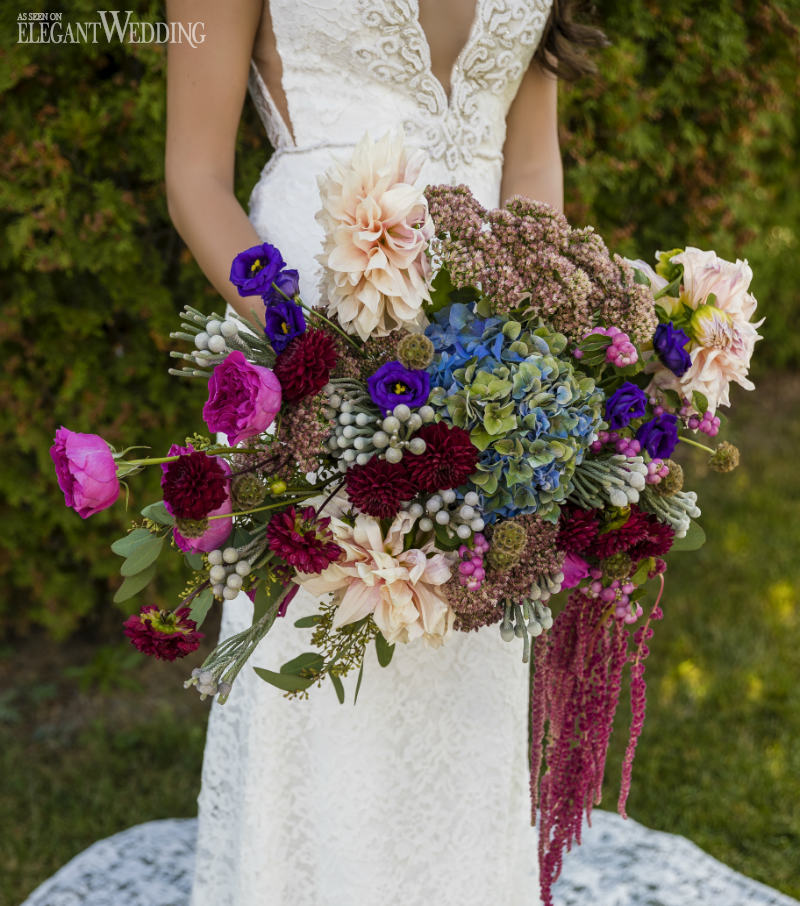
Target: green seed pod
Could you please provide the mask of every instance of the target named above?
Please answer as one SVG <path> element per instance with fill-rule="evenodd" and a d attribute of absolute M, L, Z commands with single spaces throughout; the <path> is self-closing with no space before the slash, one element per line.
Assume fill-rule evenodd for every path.
<path fill-rule="evenodd" d="M 232 485 L 231 489 L 233 500 L 236 506 L 244 509 L 257 506 L 262 503 L 265 498 L 267 489 L 254 473 L 246 473 L 235 477 L 232 481 Z"/>
<path fill-rule="evenodd" d="M 619 552 L 602 561 L 601 566 L 604 576 L 611 580 L 623 580 L 629 576 L 633 565 L 631 558 L 626 552 Z"/>
<path fill-rule="evenodd" d="M 209 526 L 209 522 L 208 518 L 194 520 L 192 519 L 176 519 L 176 528 L 184 537 L 192 539 L 201 537 L 207 531 Z"/>
<path fill-rule="evenodd" d="M 653 486 L 654 491 L 660 495 L 665 496 L 672 496 L 683 489 L 683 484 L 684 476 L 682 467 L 676 462 L 670 459 L 666 459 L 664 464 L 668 466 L 669 470 L 669 474 L 658 483 Z"/>
<path fill-rule="evenodd" d="M 490 549 L 487 556 L 489 565 L 499 570 L 507 570 L 519 562 L 520 556 L 525 547 L 527 540 L 527 534 L 524 528 L 520 523 L 513 521 L 506 521 L 497 525 L 492 533 Z"/>
<path fill-rule="evenodd" d="M 715 451 L 709 459 L 709 465 L 712 470 L 723 473 L 733 471 L 739 464 L 739 451 L 737 447 L 727 441 L 723 441 L 717 446 Z"/>
<path fill-rule="evenodd" d="M 422 370 L 428 367 L 433 360 L 434 348 L 432 341 L 423 334 L 407 334 L 398 343 L 396 349 L 398 359 L 403 366 L 411 370 Z"/>

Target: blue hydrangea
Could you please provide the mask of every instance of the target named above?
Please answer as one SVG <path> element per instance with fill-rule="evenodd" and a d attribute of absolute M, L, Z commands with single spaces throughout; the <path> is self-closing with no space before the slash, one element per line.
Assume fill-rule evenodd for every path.
<path fill-rule="evenodd" d="M 593 379 L 577 372 L 565 353 L 567 338 L 540 324 L 532 330 L 506 317 L 474 318 L 468 306 L 455 304 L 440 311 L 426 331 L 435 348 L 435 359 L 429 369 L 433 390 L 429 401 L 447 421 L 466 429 L 480 453 L 477 470 L 470 480 L 482 498 L 482 509 L 488 522 L 531 512 L 554 521 L 571 487 L 571 478 L 601 424 L 604 398 Z"/>

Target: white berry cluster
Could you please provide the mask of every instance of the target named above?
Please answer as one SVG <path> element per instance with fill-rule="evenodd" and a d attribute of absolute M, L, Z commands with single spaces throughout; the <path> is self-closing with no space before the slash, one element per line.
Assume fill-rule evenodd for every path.
<path fill-rule="evenodd" d="M 206 350 L 214 354 L 222 354 L 229 350 L 228 341 L 238 336 L 239 327 L 236 321 L 230 318 L 222 320 L 211 318 L 206 322 L 205 329 L 197 333 L 194 338 L 194 344 L 200 355 Z"/>
<path fill-rule="evenodd" d="M 233 547 L 228 547 L 223 550 L 213 550 L 207 554 L 210 566 L 209 577 L 213 594 L 218 599 L 232 600 L 237 596 L 242 587 L 244 578 L 250 573 L 253 564 L 248 560 L 240 557 L 239 551 Z"/>
<path fill-rule="evenodd" d="M 480 503 L 479 495 L 473 491 L 467 492 L 461 500 L 453 489 L 446 489 L 404 506 L 403 511 L 418 521 L 419 528 L 423 531 L 432 531 L 436 525 L 447 526 L 449 535 L 454 533 L 461 540 L 468 540 L 473 533 L 482 531 L 486 525 L 478 508 Z"/>
<path fill-rule="evenodd" d="M 416 455 L 422 454 L 426 447 L 424 439 L 412 436 L 424 424 L 432 422 L 435 416 L 433 408 L 426 405 L 413 412 L 406 404 L 397 404 L 390 415 L 382 417 L 364 390 L 363 386 L 345 379 L 326 385 L 327 407 L 325 414 L 335 420 L 333 431 L 328 440 L 328 447 L 331 453 L 339 458 L 339 469 L 343 472 L 352 464 L 365 465 L 374 455 L 391 463 L 399 463 L 406 451 Z"/>

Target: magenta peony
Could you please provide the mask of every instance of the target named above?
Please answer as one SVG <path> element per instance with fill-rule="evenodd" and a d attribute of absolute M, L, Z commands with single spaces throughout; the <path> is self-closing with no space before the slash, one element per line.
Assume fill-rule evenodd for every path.
<path fill-rule="evenodd" d="M 66 505 L 74 509 L 84 519 L 110 506 L 117 500 L 120 490 L 116 464 L 108 444 L 99 435 L 76 433 L 60 425 L 49 452 L 54 463 L 59 486 L 64 495 Z"/>
<path fill-rule="evenodd" d="M 209 397 L 203 409 L 203 417 L 210 431 L 226 433 L 229 444 L 234 445 L 245 439 L 262 433 L 271 425 L 280 408 L 282 395 L 280 381 L 270 369 L 249 363 L 241 351 L 235 349 L 214 370 L 209 380 Z"/>

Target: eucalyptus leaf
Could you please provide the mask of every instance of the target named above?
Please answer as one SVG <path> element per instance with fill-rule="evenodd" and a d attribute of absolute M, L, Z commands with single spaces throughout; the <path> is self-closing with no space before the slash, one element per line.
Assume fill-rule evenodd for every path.
<path fill-rule="evenodd" d="M 704 394 L 696 390 L 692 394 L 692 401 L 696 410 L 702 415 L 708 410 L 709 406 L 707 398 Z"/>
<path fill-rule="evenodd" d="M 150 534 L 148 539 L 139 544 L 122 564 L 119 572 L 125 577 L 133 576 L 155 563 L 163 548 L 164 537 Z"/>
<path fill-rule="evenodd" d="M 121 603 L 130 599 L 148 585 L 155 575 L 156 571 L 154 562 L 151 566 L 133 575 L 126 578 L 118 589 L 113 598 L 114 603 Z"/>
<path fill-rule="evenodd" d="M 203 569 L 204 565 L 202 555 L 198 553 L 185 553 L 185 560 L 187 564 L 192 570 L 199 571 Z"/>
<path fill-rule="evenodd" d="M 142 508 L 141 515 L 150 520 L 165 526 L 173 526 L 175 523 L 175 519 L 167 510 L 163 501 L 159 501 Z"/>
<path fill-rule="evenodd" d="M 137 547 L 152 536 L 150 532 L 143 528 L 136 528 L 123 537 L 113 542 L 110 549 L 119 556 L 126 558 L 130 556 Z"/>
<path fill-rule="evenodd" d="M 330 678 L 340 704 L 344 704 L 345 698 L 345 690 L 341 678 L 333 674 L 330 674 Z"/>
<path fill-rule="evenodd" d="M 280 673 L 285 674 L 299 675 L 302 673 L 309 673 L 318 674 L 324 663 L 324 656 L 317 652 L 305 652 L 287 662 L 280 667 Z"/>
<path fill-rule="evenodd" d="M 676 538 L 673 543 L 670 551 L 692 551 L 697 550 L 702 547 L 706 540 L 706 536 L 704 531 L 698 523 L 692 520 L 690 527 L 686 535 L 682 538 Z"/>
<path fill-rule="evenodd" d="M 378 661 L 381 667 L 387 667 L 391 661 L 395 650 L 395 645 L 388 643 L 383 634 L 379 632 L 375 638 L 376 650 Z"/>
<path fill-rule="evenodd" d="M 357 700 L 360 689 L 363 676 L 363 660 L 360 666 L 355 690 L 354 695 L 354 706 L 357 702 Z"/>
<path fill-rule="evenodd" d="M 630 581 L 635 585 L 639 586 L 646 582 L 650 571 L 655 565 L 654 558 L 650 557 L 642 561 L 635 572 Z"/>
<path fill-rule="evenodd" d="M 315 682 L 315 677 L 302 677 L 291 674 L 277 673 L 264 668 L 255 667 L 254 670 L 259 677 L 277 688 L 287 692 L 295 692 L 304 691 Z"/>
<path fill-rule="evenodd" d="M 206 588 L 193 599 L 190 608 L 190 617 L 196 624 L 198 629 L 202 625 L 214 600 L 213 593 L 210 588 Z"/>
<path fill-rule="evenodd" d="M 313 628 L 322 620 L 322 616 L 318 614 L 301 618 L 295 621 L 294 626 L 298 628 Z"/>

